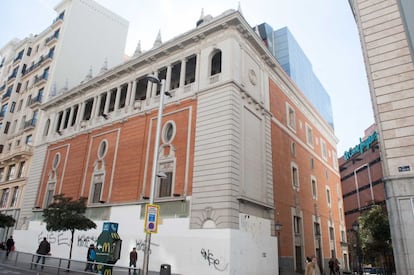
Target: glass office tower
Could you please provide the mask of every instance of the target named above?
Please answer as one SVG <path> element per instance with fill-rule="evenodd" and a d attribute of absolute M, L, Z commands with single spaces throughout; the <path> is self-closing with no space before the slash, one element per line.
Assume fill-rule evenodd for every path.
<path fill-rule="evenodd" d="M 272 27 L 266 23 L 263 23 L 255 28 L 257 32 L 271 52 L 276 58 L 284 70 L 292 79 L 322 116 L 332 127 L 334 127 L 332 109 L 330 96 L 326 91 L 313 71 L 312 65 L 295 39 L 286 26 L 283 28 L 273 31 Z"/>

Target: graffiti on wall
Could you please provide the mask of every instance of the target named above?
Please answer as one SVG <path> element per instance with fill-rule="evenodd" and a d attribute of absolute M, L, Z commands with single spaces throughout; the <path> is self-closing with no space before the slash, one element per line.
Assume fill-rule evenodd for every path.
<path fill-rule="evenodd" d="M 38 236 L 38 244 L 42 241 L 45 236 L 50 244 L 54 244 L 59 246 L 63 245 L 70 246 L 70 232 L 57 232 L 41 231 L 41 232 Z M 77 239 L 77 243 L 76 243 L 78 247 L 89 247 L 90 244 L 95 243 L 96 243 L 98 237 L 94 236 L 84 235 L 79 235 Z"/>
<path fill-rule="evenodd" d="M 220 263 L 220 262 L 219 258 L 215 258 L 213 253 L 208 249 L 206 251 L 203 247 L 201 250 L 201 252 L 202 258 L 207 262 L 209 266 L 213 266 L 216 270 L 220 271 L 224 271 L 227 269 L 228 265 L 228 263 L 226 264 Z"/>
<path fill-rule="evenodd" d="M 43 239 L 45 236 L 50 244 L 55 244 L 59 246 L 61 245 L 65 245 L 70 246 L 70 238 L 68 232 L 57 232 L 41 231 L 39 235 L 38 236 L 38 243 L 40 243 Z"/>
<path fill-rule="evenodd" d="M 78 236 L 77 245 L 79 247 L 89 247 L 90 244 L 96 244 L 98 238 L 95 236 L 84 235 L 80 235 Z"/>
<path fill-rule="evenodd" d="M 145 245 L 146 247 L 145 241 L 141 239 L 142 240 L 138 240 L 134 241 L 136 242 L 136 250 L 139 251 L 145 252 Z M 152 241 L 150 246 L 160 247 L 159 246 L 159 244 L 153 242 Z M 149 248 L 149 254 L 151 254 L 151 248 Z"/>

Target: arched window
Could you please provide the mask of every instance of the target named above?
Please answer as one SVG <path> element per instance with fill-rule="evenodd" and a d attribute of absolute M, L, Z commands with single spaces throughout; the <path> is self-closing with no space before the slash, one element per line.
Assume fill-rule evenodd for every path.
<path fill-rule="evenodd" d="M 221 73 L 222 65 L 222 53 L 220 50 L 216 50 L 213 54 L 212 56 L 211 63 L 211 76 Z"/>

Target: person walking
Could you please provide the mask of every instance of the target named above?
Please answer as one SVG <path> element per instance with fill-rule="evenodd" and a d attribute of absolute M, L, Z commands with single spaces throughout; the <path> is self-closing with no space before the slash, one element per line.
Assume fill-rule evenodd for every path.
<path fill-rule="evenodd" d="M 14 249 L 14 245 L 15 243 L 12 236 L 10 236 L 8 240 L 6 242 L 6 257 L 8 257 L 8 256 L 13 249 Z"/>
<path fill-rule="evenodd" d="M 39 245 L 39 246 L 36 252 L 38 255 L 37 261 L 36 262 L 35 267 L 37 267 L 37 262 L 38 264 L 41 258 L 42 258 L 42 264 L 41 269 L 45 268 L 44 267 L 45 261 L 45 255 L 49 255 L 50 251 L 50 243 L 48 242 L 46 237 L 45 236 Z"/>
<path fill-rule="evenodd" d="M 318 265 L 317 262 L 316 256 L 312 256 L 311 259 L 311 260 L 306 266 L 306 270 L 305 275 L 321 275 L 321 273 Z"/>
<path fill-rule="evenodd" d="M 328 274 L 332 275 L 332 274 L 334 275 L 339 274 L 339 264 L 340 264 L 338 260 L 334 257 L 332 257 L 329 262 L 328 265 L 329 265 L 330 273 Z"/>
<path fill-rule="evenodd" d="M 92 271 L 90 272 L 96 271 L 96 266 L 94 263 L 96 259 L 96 252 L 94 244 L 90 244 L 90 245 L 87 252 L 87 262 L 86 266 L 85 271 Z"/>
<path fill-rule="evenodd" d="M 134 267 L 133 272 L 133 274 L 136 274 L 136 264 L 138 256 L 136 250 L 135 246 L 130 253 L 130 258 L 129 267 L 128 271 L 130 275 L 131 270 L 130 267 L 132 266 Z"/>

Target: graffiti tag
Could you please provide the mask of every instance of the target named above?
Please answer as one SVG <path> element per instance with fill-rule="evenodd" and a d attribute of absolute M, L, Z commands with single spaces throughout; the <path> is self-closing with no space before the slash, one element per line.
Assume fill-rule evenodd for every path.
<path fill-rule="evenodd" d="M 203 247 L 201 250 L 201 254 L 204 259 L 205 260 L 207 261 L 209 266 L 213 265 L 215 269 L 219 271 L 223 271 L 227 269 L 228 265 L 228 263 L 224 266 L 220 266 L 220 261 L 218 258 L 214 258 L 214 256 L 212 252 L 211 253 L 209 249 L 207 249 L 207 252 Z"/>

